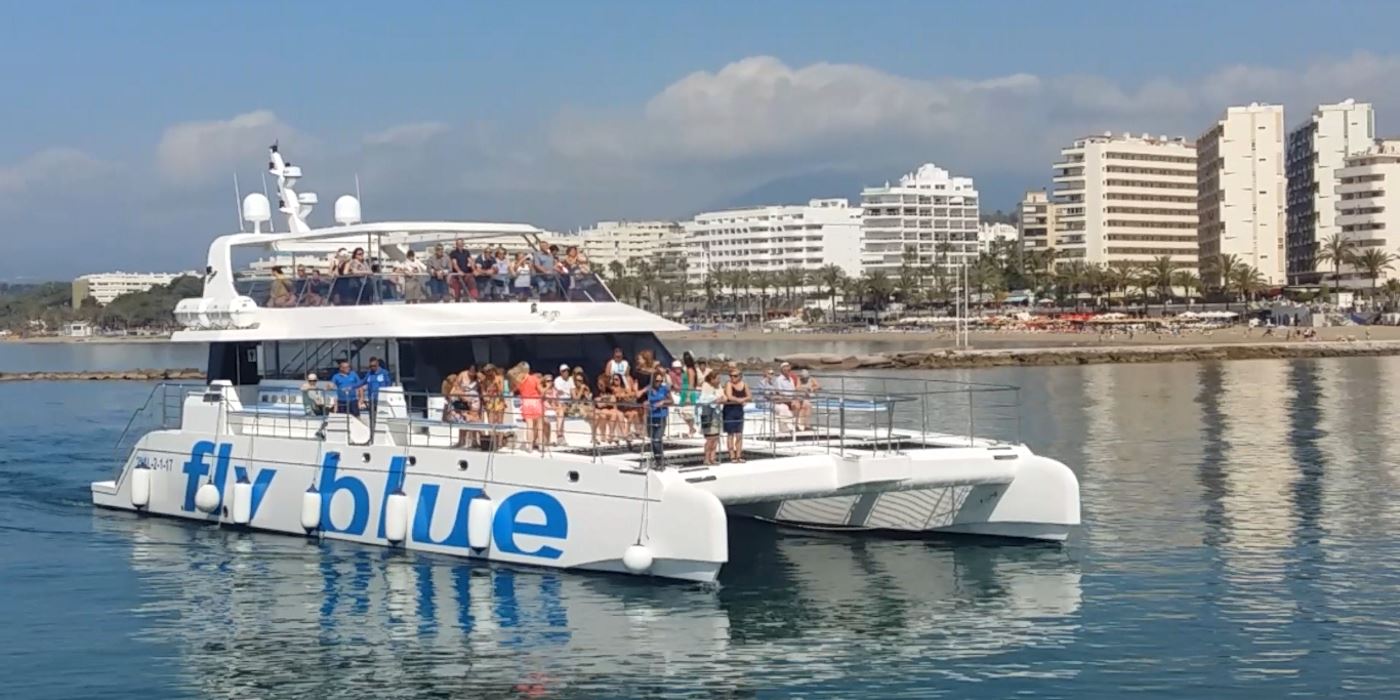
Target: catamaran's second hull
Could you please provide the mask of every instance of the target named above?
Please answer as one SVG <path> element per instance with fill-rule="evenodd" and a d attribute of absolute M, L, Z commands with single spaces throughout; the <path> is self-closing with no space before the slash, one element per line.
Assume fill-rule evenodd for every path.
<path fill-rule="evenodd" d="M 970 483 L 926 488 L 894 489 L 816 498 L 792 499 L 726 506 L 730 513 L 797 527 L 827 530 L 850 530 L 904 534 L 956 534 L 1063 542 L 1071 529 L 1081 523 L 1077 477 L 1063 463 L 1033 454 L 1023 447 L 1005 454 L 1015 454 L 1011 478 L 1003 483 Z M 926 461 L 914 454 L 920 470 L 935 474 L 948 468 L 930 455 Z"/>

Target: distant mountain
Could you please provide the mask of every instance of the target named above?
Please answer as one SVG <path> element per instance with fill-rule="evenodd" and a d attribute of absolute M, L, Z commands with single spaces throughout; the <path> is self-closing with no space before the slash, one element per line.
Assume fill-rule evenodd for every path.
<path fill-rule="evenodd" d="M 858 205 L 862 188 L 875 181 L 870 177 L 853 171 L 833 170 L 824 170 L 787 176 L 768 181 L 750 189 L 718 200 L 700 211 L 709 211 L 767 205 L 804 204 L 812 199 L 825 198 L 846 198 L 854 205 Z"/>

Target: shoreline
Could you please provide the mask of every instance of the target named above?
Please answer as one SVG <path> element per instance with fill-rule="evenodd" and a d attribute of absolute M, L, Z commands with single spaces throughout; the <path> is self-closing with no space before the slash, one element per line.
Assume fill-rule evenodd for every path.
<path fill-rule="evenodd" d="M 144 369 L 97 371 L 42 371 L 20 372 L 0 372 L 0 382 L 33 381 L 160 381 L 205 379 L 205 371 L 193 368 L 181 369 Z"/>
<path fill-rule="evenodd" d="M 1119 345 L 980 349 L 965 350 L 941 349 L 855 354 L 813 352 L 784 354 L 771 358 L 735 359 L 741 366 L 755 367 L 790 361 L 795 368 L 819 371 L 865 369 L 972 369 L 1017 366 L 1047 366 L 1267 359 L 1300 359 L 1393 356 L 1400 355 L 1400 340 L 1342 341 L 1320 341 Z M 0 382 L 33 381 L 159 381 L 204 379 L 205 371 L 193 368 L 177 369 L 135 369 L 129 370 L 0 372 Z"/>
<path fill-rule="evenodd" d="M 826 370 L 876 369 L 959 369 L 1016 366 L 1043 366 L 1266 359 L 1298 359 L 1400 355 L 1400 340 L 1380 341 L 1300 341 L 1296 342 L 1072 347 L 918 351 L 845 356 L 819 353 L 798 353 L 776 358 L 799 369 Z"/>

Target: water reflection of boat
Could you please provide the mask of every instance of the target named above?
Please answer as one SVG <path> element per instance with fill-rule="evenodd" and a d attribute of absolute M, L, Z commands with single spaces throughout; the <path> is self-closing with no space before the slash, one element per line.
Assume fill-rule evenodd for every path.
<path fill-rule="evenodd" d="M 389 687 L 407 693 L 476 697 L 515 694 L 522 688 L 590 694 L 623 687 L 702 688 L 721 695 L 743 695 L 780 683 L 794 671 L 815 682 L 848 675 L 871 661 L 867 643 L 877 637 L 894 652 L 887 659 L 940 659 L 966 664 L 1010 648 L 1063 643 L 1072 633 L 1080 599 L 1078 571 L 1056 547 L 941 548 L 922 541 L 890 541 L 784 534 L 758 524 L 736 520 L 734 530 L 751 544 L 726 572 L 722 589 L 649 586 L 620 577 L 594 578 L 540 570 L 520 570 L 431 555 L 360 548 L 330 541 L 322 544 L 207 528 L 193 529 L 159 519 L 98 518 L 98 530 L 132 541 L 133 568 L 140 574 L 143 602 L 134 612 L 145 624 L 145 640 L 175 647 L 183 681 L 202 695 L 221 697 L 268 695 L 351 696 Z"/>

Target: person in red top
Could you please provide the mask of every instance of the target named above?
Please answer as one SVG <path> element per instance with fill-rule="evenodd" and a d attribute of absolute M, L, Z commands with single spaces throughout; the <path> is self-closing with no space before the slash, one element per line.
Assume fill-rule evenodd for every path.
<path fill-rule="evenodd" d="M 541 449 L 542 440 L 544 435 L 544 420 L 543 395 L 539 375 L 531 372 L 528 364 L 523 362 L 515 368 L 516 376 L 512 382 L 516 393 L 521 399 L 521 414 L 527 425 L 527 438 L 532 449 Z"/>

